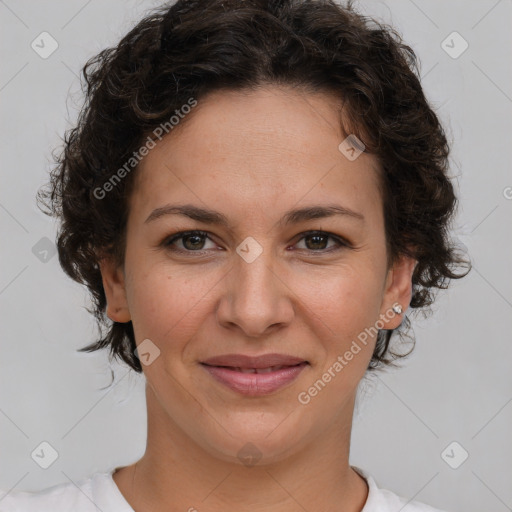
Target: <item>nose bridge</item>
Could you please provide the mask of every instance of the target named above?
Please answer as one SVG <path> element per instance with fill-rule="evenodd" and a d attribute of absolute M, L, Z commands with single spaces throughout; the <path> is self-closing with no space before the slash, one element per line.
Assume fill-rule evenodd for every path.
<path fill-rule="evenodd" d="M 247 335 L 256 336 L 263 333 L 266 329 L 275 324 L 285 323 L 290 320 L 293 310 L 286 292 L 286 287 L 277 275 L 279 267 L 271 250 L 262 246 L 255 240 L 249 237 L 237 247 L 237 253 L 233 268 L 229 275 L 224 306 L 219 311 L 221 321 L 237 324 Z"/>
<path fill-rule="evenodd" d="M 269 293 L 273 292 L 275 276 L 275 264 L 273 256 L 270 249 L 263 250 L 255 246 L 254 242 L 249 241 L 241 244 L 237 249 L 239 259 L 235 262 L 236 286 L 238 289 L 248 293 L 252 292 L 254 294 Z"/>

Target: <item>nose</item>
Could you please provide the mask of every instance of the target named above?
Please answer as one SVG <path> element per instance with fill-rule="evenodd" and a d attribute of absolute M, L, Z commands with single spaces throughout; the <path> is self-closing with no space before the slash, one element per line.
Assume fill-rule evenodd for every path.
<path fill-rule="evenodd" d="M 236 255 L 232 269 L 225 277 L 223 293 L 217 311 L 217 317 L 219 324 L 226 328 L 233 329 L 239 329 L 245 337 L 255 338 L 264 336 L 272 331 L 290 324 L 294 316 L 293 295 L 282 267 L 273 260 L 273 255 L 264 251 L 251 263 Z"/>

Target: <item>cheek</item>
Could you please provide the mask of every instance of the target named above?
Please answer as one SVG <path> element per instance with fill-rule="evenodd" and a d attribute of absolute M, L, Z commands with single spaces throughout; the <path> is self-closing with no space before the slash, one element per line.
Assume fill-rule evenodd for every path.
<path fill-rule="evenodd" d="M 180 340 L 187 340 L 197 328 L 199 316 L 204 315 L 204 300 L 214 285 L 206 277 L 198 277 L 197 271 L 184 273 L 174 268 L 170 268 L 165 265 L 155 265 L 150 268 L 132 267 L 131 277 L 127 285 L 128 300 L 135 334 L 137 342 L 149 338 L 162 349 L 168 350 L 179 349 Z M 138 261 L 145 261 L 142 257 Z M 168 340 L 174 341 L 171 345 Z"/>
<path fill-rule="evenodd" d="M 381 298 L 380 277 L 376 275 L 375 270 L 366 265 L 348 266 L 305 273 L 291 287 L 294 292 L 307 307 L 311 314 L 317 315 L 326 325 L 333 334 L 339 333 L 342 339 L 346 339 L 346 335 L 354 335 L 378 319 Z"/>
<path fill-rule="evenodd" d="M 310 296 L 309 308 L 317 312 L 319 319 L 315 324 L 315 336 L 324 347 L 324 355 L 317 360 L 318 365 L 310 388 L 304 390 L 307 399 L 319 396 L 315 401 L 320 413 L 329 416 L 340 410 L 338 406 L 353 392 L 366 371 L 375 347 L 377 331 L 373 328 L 379 317 L 380 300 L 381 298 L 378 278 L 365 266 L 365 272 L 346 273 L 340 277 L 316 282 L 322 285 L 323 294 L 318 291 Z"/>

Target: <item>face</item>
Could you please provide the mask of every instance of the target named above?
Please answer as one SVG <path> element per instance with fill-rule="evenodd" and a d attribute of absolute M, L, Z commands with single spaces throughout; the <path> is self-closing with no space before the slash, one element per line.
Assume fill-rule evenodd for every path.
<path fill-rule="evenodd" d="M 382 200 L 379 189 L 377 161 L 365 152 L 350 160 L 338 147 L 346 136 L 341 133 L 337 98 L 268 86 L 255 92 L 216 92 L 198 102 L 183 126 L 163 138 L 140 164 L 130 204 L 124 268 L 116 268 L 106 259 L 101 264 L 109 317 L 120 322 L 132 321 L 138 347 L 144 342 L 142 364 L 152 402 L 151 417 L 217 457 L 234 461 L 242 447 L 251 441 L 265 461 L 275 460 L 328 436 L 339 426 L 351 421 L 357 385 L 367 369 L 376 342 L 374 326 L 393 330 L 404 317 L 389 312 L 397 301 L 406 310 L 411 299 L 411 277 L 415 262 L 403 258 L 388 270 Z M 283 366 L 266 374 L 244 373 L 234 368 L 243 364 L 222 359 L 207 367 L 204 361 L 228 354 L 256 356 L 275 354 L 294 357 L 303 363 L 293 367 L 289 359 L 262 360 L 266 366 Z M 200 217 L 164 208 L 188 206 L 216 214 Z M 302 210 L 302 214 L 288 215 L 293 210 Z M 212 222 L 217 215 L 224 223 Z"/>

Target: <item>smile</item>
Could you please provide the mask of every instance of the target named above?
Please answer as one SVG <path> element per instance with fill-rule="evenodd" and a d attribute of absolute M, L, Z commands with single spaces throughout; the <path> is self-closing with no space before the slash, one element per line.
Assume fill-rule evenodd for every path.
<path fill-rule="evenodd" d="M 304 361 L 294 365 L 282 365 L 257 368 L 218 366 L 202 363 L 203 368 L 218 382 L 238 393 L 248 396 L 260 396 L 270 394 L 275 392 L 290 384 L 295 380 L 308 364 Z"/>

